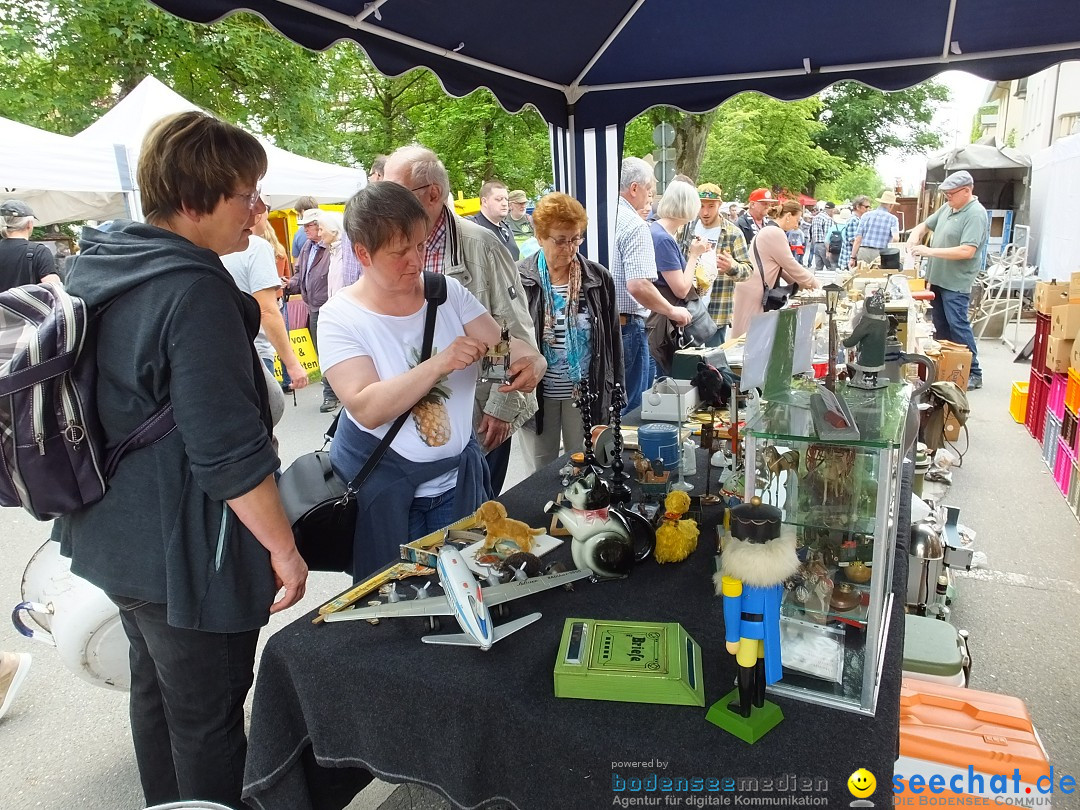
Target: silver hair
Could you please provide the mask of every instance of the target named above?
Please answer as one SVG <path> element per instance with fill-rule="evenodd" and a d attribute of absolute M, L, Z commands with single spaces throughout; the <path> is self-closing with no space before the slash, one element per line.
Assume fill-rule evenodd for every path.
<path fill-rule="evenodd" d="M 697 217 L 701 207 L 701 203 L 696 188 L 689 184 L 679 181 L 674 181 L 666 189 L 657 207 L 657 216 L 665 218 L 687 221 L 693 220 Z"/>
<path fill-rule="evenodd" d="M 628 191 L 633 184 L 650 185 L 654 180 L 653 171 L 647 162 L 640 158 L 632 157 L 623 158 L 621 165 L 619 189 L 620 193 Z"/>
<path fill-rule="evenodd" d="M 450 193 L 450 187 L 448 173 L 443 163 L 433 151 L 428 148 L 418 144 L 413 144 L 396 149 L 387 160 L 387 164 L 403 163 L 409 170 L 412 186 L 436 185 L 443 193 Z"/>
<path fill-rule="evenodd" d="M 872 199 L 867 195 L 858 195 L 852 202 L 852 209 L 859 206 L 872 206 Z"/>
<path fill-rule="evenodd" d="M 28 227 L 33 227 L 35 217 L 31 216 L 20 216 L 6 217 L 0 216 L 0 233 L 7 239 L 11 234 L 23 231 Z"/>
<path fill-rule="evenodd" d="M 343 214 L 339 212 L 320 210 L 316 220 L 322 230 L 327 230 L 339 236 L 344 233 Z"/>

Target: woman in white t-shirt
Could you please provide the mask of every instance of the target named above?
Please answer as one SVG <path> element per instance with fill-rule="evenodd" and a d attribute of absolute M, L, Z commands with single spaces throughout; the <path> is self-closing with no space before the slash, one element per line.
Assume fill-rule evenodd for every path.
<path fill-rule="evenodd" d="M 352 480 L 399 414 L 412 412 L 359 494 L 360 515 L 354 547 L 354 577 L 358 578 L 381 567 L 398 555 L 398 545 L 439 529 L 472 512 L 492 495 L 484 455 L 473 436 L 472 415 L 479 360 L 500 338 L 501 328 L 473 295 L 453 278 L 446 278 L 447 299 L 438 309 L 431 358 L 420 363 L 427 307 L 421 270 L 428 222 L 423 207 L 408 189 L 390 182 L 369 185 L 347 203 L 344 227 L 364 273 L 357 282 L 343 289 L 320 310 L 320 363 L 346 409 L 331 446 L 331 462 L 340 478 Z M 531 375 L 522 374 L 500 390 L 530 390 L 536 386 Z"/>

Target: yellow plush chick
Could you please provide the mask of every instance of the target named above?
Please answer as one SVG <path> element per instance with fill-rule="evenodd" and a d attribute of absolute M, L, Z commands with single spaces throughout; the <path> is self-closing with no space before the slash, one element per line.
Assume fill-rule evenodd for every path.
<path fill-rule="evenodd" d="M 665 514 L 656 532 L 656 542 L 654 556 L 658 563 L 683 561 L 697 546 L 699 531 L 695 520 L 681 518 L 690 508 L 690 497 L 682 490 L 673 490 L 665 497 Z"/>

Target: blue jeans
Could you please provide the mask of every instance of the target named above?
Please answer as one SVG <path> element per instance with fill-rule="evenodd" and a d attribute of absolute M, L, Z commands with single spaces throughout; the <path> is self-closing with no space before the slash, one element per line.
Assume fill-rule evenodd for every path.
<path fill-rule="evenodd" d="M 247 745 L 244 721 L 244 703 L 254 679 L 254 664 L 258 630 L 233 633 L 217 633 L 173 627 L 166 620 L 167 605 L 111 595 L 110 599 L 119 607 L 122 625 L 130 644 L 129 659 L 131 672 L 130 723 L 142 788 L 148 806 L 181 800 L 204 799 L 240 808 Z"/>
<path fill-rule="evenodd" d="M 934 292 L 935 298 L 931 303 L 931 313 L 935 331 L 935 338 L 939 340 L 947 340 L 967 346 L 972 354 L 972 362 L 970 376 L 981 378 L 982 374 L 978 360 L 976 343 L 969 320 L 970 292 L 961 292 L 945 289 L 937 285 L 930 285 L 930 289 Z"/>
<path fill-rule="evenodd" d="M 711 338 L 707 340 L 705 345 L 709 347 L 718 347 L 724 343 L 728 326 L 717 327 L 717 330 Z"/>
<path fill-rule="evenodd" d="M 409 541 L 417 539 L 445 527 L 463 516 L 457 514 L 454 509 L 454 488 L 439 495 L 414 497 L 409 514 Z"/>
<path fill-rule="evenodd" d="M 485 456 L 489 471 L 493 496 L 498 496 L 502 489 L 508 468 L 511 451 L 511 445 L 512 437 L 508 437 L 502 444 L 488 452 Z"/>
<path fill-rule="evenodd" d="M 648 387 L 647 378 L 649 352 L 643 318 L 628 315 L 627 323 L 621 327 L 624 368 L 624 381 L 627 403 L 622 412 L 624 414 L 640 407 L 642 392 Z"/>

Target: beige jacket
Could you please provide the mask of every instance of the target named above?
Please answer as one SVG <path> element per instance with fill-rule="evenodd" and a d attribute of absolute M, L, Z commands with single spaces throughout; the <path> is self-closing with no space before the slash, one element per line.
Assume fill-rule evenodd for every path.
<path fill-rule="evenodd" d="M 479 300 L 497 322 L 505 321 L 512 337 L 521 339 L 536 349 L 533 323 L 528 311 L 526 298 L 519 274 L 508 252 L 490 231 L 479 225 L 459 217 L 447 208 L 447 240 L 443 271 L 445 275 L 455 278 Z M 512 430 L 516 430 L 537 411 L 536 394 L 500 393 L 496 384 L 479 382 L 477 386 L 474 414 L 474 427 L 478 426 L 484 413 L 511 424 Z"/>

